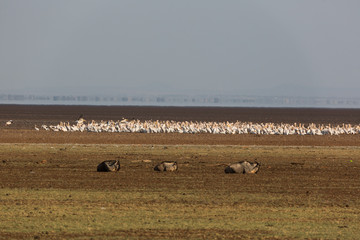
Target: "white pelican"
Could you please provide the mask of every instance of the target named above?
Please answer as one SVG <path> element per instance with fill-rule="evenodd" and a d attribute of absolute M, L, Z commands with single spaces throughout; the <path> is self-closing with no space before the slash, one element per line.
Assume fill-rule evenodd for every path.
<path fill-rule="evenodd" d="M 50 130 L 47 126 L 47 125 L 42 124 L 44 125 L 41 126 L 44 130 L 49 131 Z"/>

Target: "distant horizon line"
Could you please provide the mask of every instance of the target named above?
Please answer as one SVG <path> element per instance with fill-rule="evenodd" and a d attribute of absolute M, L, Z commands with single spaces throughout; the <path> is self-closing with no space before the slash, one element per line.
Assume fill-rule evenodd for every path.
<path fill-rule="evenodd" d="M 93 105 L 98 106 L 100 105 L 109 106 L 178 106 L 219 107 L 278 107 L 333 108 L 360 108 L 360 98 L 348 97 L 311 97 L 289 96 L 271 96 L 212 94 L 200 94 L 196 95 L 192 94 L 141 94 L 127 95 L 123 94 L 115 95 L 95 95 L 91 94 L 85 95 L 69 94 L 65 95 L 59 94 L 10 94 L 0 93 L 0 104 L 53 105 Z"/>
<path fill-rule="evenodd" d="M 5 92 L 0 92 L 0 96 L 8 95 L 15 96 L 25 96 L 30 97 L 28 96 L 45 97 L 63 96 L 89 97 L 150 97 L 163 96 L 170 97 L 168 96 L 177 97 L 249 97 L 272 98 L 317 98 L 340 99 L 360 99 L 360 97 L 350 96 L 325 96 L 321 95 L 317 96 L 290 95 L 280 95 L 272 94 L 274 95 L 254 94 L 246 94 L 224 93 L 201 93 L 197 94 L 191 93 L 128 93 L 106 94 L 70 93 L 71 94 L 59 93 L 51 93 L 47 94 L 39 93 L 27 93 Z"/>

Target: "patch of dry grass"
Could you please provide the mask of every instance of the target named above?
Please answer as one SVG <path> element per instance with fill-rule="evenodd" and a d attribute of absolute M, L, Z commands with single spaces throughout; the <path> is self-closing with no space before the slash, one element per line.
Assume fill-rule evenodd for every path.
<path fill-rule="evenodd" d="M 231 195 L 227 197 L 219 197 L 216 193 L 192 192 L 181 193 L 176 191 L 164 193 L 134 191 L 112 192 L 104 191 L 58 190 L 0 189 L 2 233 L 15 233 L 49 235 L 60 236 L 64 235 L 89 236 L 106 235 L 111 233 L 117 236 L 116 232 L 123 236 L 126 231 L 138 231 L 140 237 L 142 230 L 152 230 L 156 239 L 156 232 L 167 231 L 194 231 L 203 229 L 205 235 L 215 236 L 217 231 L 242 232 L 242 236 L 249 237 L 312 238 L 340 238 L 344 239 L 355 238 L 359 232 L 358 220 L 359 212 L 355 208 L 331 207 L 281 207 L 265 205 L 261 206 L 260 202 L 267 202 L 275 200 L 260 193 L 249 195 L 245 201 L 237 195 Z"/>

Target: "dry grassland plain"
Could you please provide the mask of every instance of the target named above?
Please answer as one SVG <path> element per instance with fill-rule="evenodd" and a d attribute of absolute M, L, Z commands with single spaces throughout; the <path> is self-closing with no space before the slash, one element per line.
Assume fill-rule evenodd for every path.
<path fill-rule="evenodd" d="M 0 132 L 0 239 L 228 239 L 357 239 L 360 234 L 360 140 L 358 135 L 346 136 L 257 136 L 243 135 L 233 136 L 205 134 L 197 135 L 172 134 L 60 133 L 33 130 L 34 123 L 46 123 L 55 122 L 62 118 L 72 121 L 76 120 L 75 112 L 80 112 L 92 119 L 117 119 L 142 115 L 147 119 L 157 119 L 162 110 L 170 121 L 172 115 L 186 115 L 190 119 L 217 120 L 213 109 L 207 108 L 198 110 L 183 108 L 168 109 L 160 108 L 143 108 L 141 113 L 137 112 L 139 108 L 126 109 L 119 107 L 105 113 L 103 108 L 68 107 L 63 116 L 52 108 L 44 106 L 32 106 L 29 113 L 21 106 L 0 106 L 1 121 Z M 224 174 L 226 164 L 242 160 L 257 161 L 262 164 L 259 173 L 254 175 Z M 237 115 L 231 108 L 228 115 L 241 121 L 243 116 L 256 119 L 277 118 L 280 109 L 266 109 L 266 115 L 263 109 L 239 109 Z M 334 121 L 355 123 L 360 115 L 358 110 L 318 110 Z M 118 159 L 121 163 L 121 171 L 114 173 L 97 173 L 96 167 L 102 160 Z M 176 172 L 153 172 L 154 165 L 165 160 L 176 160 L 180 169 Z M 324 120 L 312 109 L 300 109 L 302 119 L 307 113 L 307 122 Z M 296 122 L 296 110 L 280 110 L 287 122 Z M 4 121 L 11 119 L 15 122 L 9 127 L 4 127 Z M 219 116 L 219 122 L 228 113 L 224 109 Z M 352 117 L 344 117 L 345 112 Z"/>

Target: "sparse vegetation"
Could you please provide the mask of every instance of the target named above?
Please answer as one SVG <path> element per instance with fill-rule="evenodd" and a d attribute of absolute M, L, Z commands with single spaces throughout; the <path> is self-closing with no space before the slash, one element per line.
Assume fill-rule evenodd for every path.
<path fill-rule="evenodd" d="M 39 239 L 70 238 L 117 239 L 121 238 L 146 239 L 162 239 L 167 238 L 192 239 L 241 239 L 245 238 L 314 239 L 354 239 L 359 235 L 360 195 L 360 147 L 302 147 L 260 146 L 154 145 L 119 145 L 21 144 L 0 144 L 0 220 L 2 227 L 0 231 L 0 239 L 15 238 L 35 238 Z M 225 165 L 235 161 L 255 159 L 263 165 L 257 175 L 228 175 L 224 173 Z M 121 163 L 121 171 L 114 173 L 96 173 L 96 165 L 106 159 L 119 159 Z M 165 159 L 178 162 L 179 171 L 161 174 L 152 170 L 155 165 Z"/>

